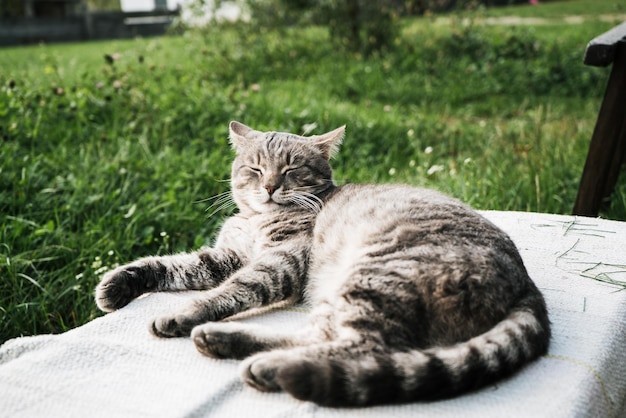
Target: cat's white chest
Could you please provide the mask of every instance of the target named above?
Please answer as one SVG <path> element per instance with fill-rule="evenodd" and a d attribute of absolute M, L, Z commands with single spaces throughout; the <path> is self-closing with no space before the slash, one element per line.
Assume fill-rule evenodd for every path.
<path fill-rule="evenodd" d="M 245 254 L 249 256 L 253 253 L 254 241 L 254 235 L 249 220 L 241 217 L 233 216 L 226 221 L 222 227 L 217 239 L 215 246 L 217 248 L 227 248 L 235 251 L 239 254 Z"/>
<path fill-rule="evenodd" d="M 355 267 L 355 261 L 362 257 L 363 249 L 357 231 L 353 231 L 358 235 L 348 234 L 343 230 L 324 233 L 324 242 L 315 241 L 312 250 L 312 261 L 309 274 L 309 283 L 307 297 L 314 305 L 324 301 L 333 302 L 341 293 L 341 288 L 344 284 L 346 279 L 350 276 Z"/>

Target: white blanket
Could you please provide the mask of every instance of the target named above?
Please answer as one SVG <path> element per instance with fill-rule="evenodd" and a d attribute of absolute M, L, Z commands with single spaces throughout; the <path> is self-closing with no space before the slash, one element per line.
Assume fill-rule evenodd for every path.
<path fill-rule="evenodd" d="M 243 385 L 239 379 L 238 361 L 209 359 L 198 354 L 189 338 L 157 339 L 148 332 L 148 322 L 154 316 L 183 305 L 193 293 L 155 294 L 140 298 L 121 310 L 99 318 L 83 326 L 60 335 L 45 335 L 12 339 L 0 347 L 0 417 L 353 417 L 625 417 L 626 412 L 626 292 L 608 281 L 626 282 L 626 223 L 566 216 L 509 212 L 483 212 L 486 216 L 510 234 L 520 250 L 530 274 L 546 297 L 553 326 L 553 337 L 548 355 L 531 364 L 512 377 L 479 391 L 444 401 L 364 408 L 331 409 L 296 400 L 283 393 L 261 393 Z M 282 328 L 297 328 L 305 322 L 306 313 L 302 308 L 277 309 L 244 319 Z"/>

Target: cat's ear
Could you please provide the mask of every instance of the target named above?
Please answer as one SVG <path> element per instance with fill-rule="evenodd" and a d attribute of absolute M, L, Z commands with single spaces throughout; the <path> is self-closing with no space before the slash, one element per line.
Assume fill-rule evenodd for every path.
<path fill-rule="evenodd" d="M 334 130 L 321 135 L 311 136 L 310 139 L 314 145 L 316 145 L 321 151 L 326 159 L 329 159 L 333 157 L 339 149 L 345 133 L 346 124 L 340 127 Z"/>
<path fill-rule="evenodd" d="M 262 133 L 251 128 L 239 122 L 235 121 L 231 121 L 229 125 L 230 142 L 234 149 L 241 149 L 249 146 L 253 139 L 257 137 Z"/>

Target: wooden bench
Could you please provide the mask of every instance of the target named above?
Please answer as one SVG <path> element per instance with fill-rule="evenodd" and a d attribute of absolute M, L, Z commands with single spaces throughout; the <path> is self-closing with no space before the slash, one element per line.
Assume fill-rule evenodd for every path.
<path fill-rule="evenodd" d="M 612 62 L 613 66 L 591 141 L 576 200 L 573 210 L 573 214 L 587 216 L 597 216 L 602 206 L 610 201 L 610 197 L 617 181 L 622 164 L 625 160 L 626 154 L 626 22 L 592 40 L 587 47 L 584 59 L 586 65 L 607 67 Z"/>

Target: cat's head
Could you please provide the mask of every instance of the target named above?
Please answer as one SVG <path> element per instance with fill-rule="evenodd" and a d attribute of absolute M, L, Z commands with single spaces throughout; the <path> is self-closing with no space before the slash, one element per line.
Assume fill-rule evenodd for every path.
<path fill-rule="evenodd" d="M 305 137 L 287 133 L 257 131 L 238 122 L 232 121 L 229 126 L 231 144 L 237 153 L 233 163 L 231 177 L 231 185 L 233 197 L 241 211 L 268 212 L 290 205 L 296 205 L 318 211 L 321 207 L 320 195 L 333 186 L 332 173 L 329 160 L 339 147 L 345 131 L 345 126 L 322 135 Z"/>

